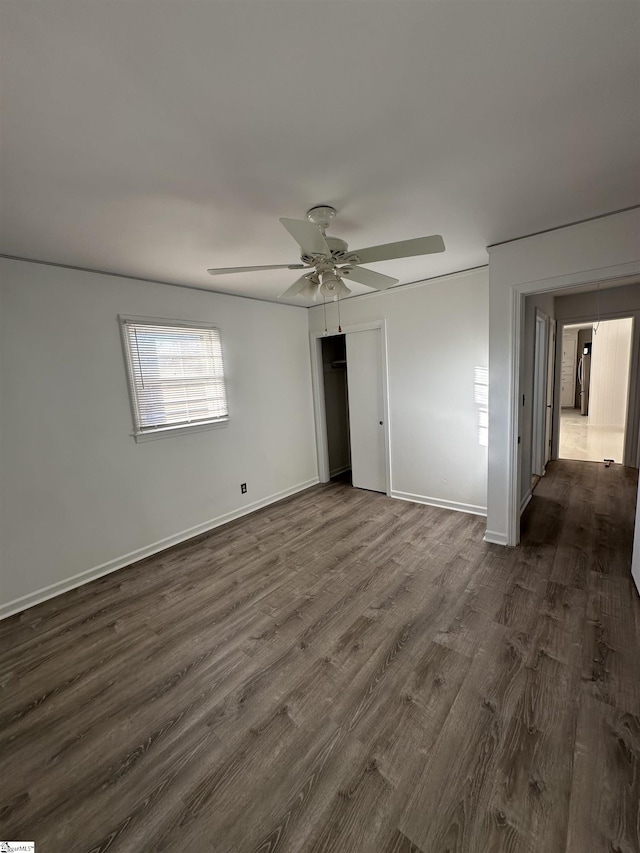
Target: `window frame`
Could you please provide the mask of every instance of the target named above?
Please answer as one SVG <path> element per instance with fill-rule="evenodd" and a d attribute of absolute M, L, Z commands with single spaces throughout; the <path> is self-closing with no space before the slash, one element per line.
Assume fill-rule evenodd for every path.
<path fill-rule="evenodd" d="M 125 368 L 133 429 L 132 435 L 137 443 L 189 433 L 199 432 L 228 426 L 229 420 L 229 410 L 225 364 L 221 330 L 216 324 L 209 322 L 119 314 L 118 318 Z M 227 411 L 226 417 L 196 421 L 192 423 L 141 428 L 138 402 L 136 394 L 132 360 L 127 331 L 127 324 L 153 325 L 165 328 L 181 327 L 194 330 L 201 329 L 217 331 L 219 337 Z"/>

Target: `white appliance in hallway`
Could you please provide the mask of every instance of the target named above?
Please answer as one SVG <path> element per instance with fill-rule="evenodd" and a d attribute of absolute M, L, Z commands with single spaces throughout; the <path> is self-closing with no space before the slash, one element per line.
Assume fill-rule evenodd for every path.
<path fill-rule="evenodd" d="M 591 342 L 584 343 L 578 365 L 578 380 L 580 388 L 580 408 L 582 416 L 587 416 L 589 412 L 589 399 L 591 366 Z"/>
<path fill-rule="evenodd" d="M 577 343 L 578 331 L 574 328 L 565 328 L 563 333 L 562 362 L 561 366 L 562 370 L 561 383 L 561 407 L 566 408 L 574 406 L 577 356 Z"/>

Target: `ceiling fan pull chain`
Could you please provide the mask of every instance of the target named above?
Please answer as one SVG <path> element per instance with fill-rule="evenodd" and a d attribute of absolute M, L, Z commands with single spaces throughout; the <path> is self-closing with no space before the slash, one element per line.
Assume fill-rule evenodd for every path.
<path fill-rule="evenodd" d="M 342 333 L 341 321 L 340 314 L 340 298 L 339 293 L 336 297 L 337 301 L 338 321 L 338 333 Z"/>
<path fill-rule="evenodd" d="M 326 298 L 323 294 L 323 300 L 324 322 L 324 335 L 326 336 L 328 333 L 327 325 L 326 310 Z"/>

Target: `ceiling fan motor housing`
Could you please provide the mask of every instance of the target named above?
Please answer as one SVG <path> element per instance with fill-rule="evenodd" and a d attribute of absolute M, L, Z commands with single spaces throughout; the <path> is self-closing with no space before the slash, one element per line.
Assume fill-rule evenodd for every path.
<path fill-rule="evenodd" d="M 331 257 L 305 253 L 301 253 L 301 259 L 305 264 L 315 265 L 319 262 L 326 261 L 337 263 L 342 262 L 348 251 L 347 243 L 339 238 L 327 236 L 325 232 L 332 219 L 336 216 L 337 211 L 333 207 L 326 205 L 319 205 L 308 210 L 307 215 L 308 220 L 320 228 L 331 253 Z"/>
<path fill-rule="evenodd" d="M 331 252 L 331 258 L 326 258 L 329 262 L 340 263 L 345 259 L 348 253 L 348 246 L 346 242 L 340 238 L 325 236 L 326 243 L 327 243 Z M 326 260 L 320 256 L 303 253 L 301 256 L 301 262 L 311 265 L 317 264 L 319 260 Z"/>
<path fill-rule="evenodd" d="M 346 255 L 348 251 L 348 245 L 344 240 L 334 237 L 325 237 L 327 243 L 331 251 L 332 258 L 338 261 L 342 260 Z"/>

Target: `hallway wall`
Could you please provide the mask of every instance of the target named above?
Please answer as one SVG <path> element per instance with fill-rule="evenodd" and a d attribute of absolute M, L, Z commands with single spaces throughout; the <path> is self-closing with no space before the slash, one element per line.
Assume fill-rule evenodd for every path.
<path fill-rule="evenodd" d="M 589 426 L 604 426 L 625 429 L 629 379 L 629 366 L 633 320 L 628 318 L 599 323 L 594 329 L 592 349 L 589 418 Z"/>

